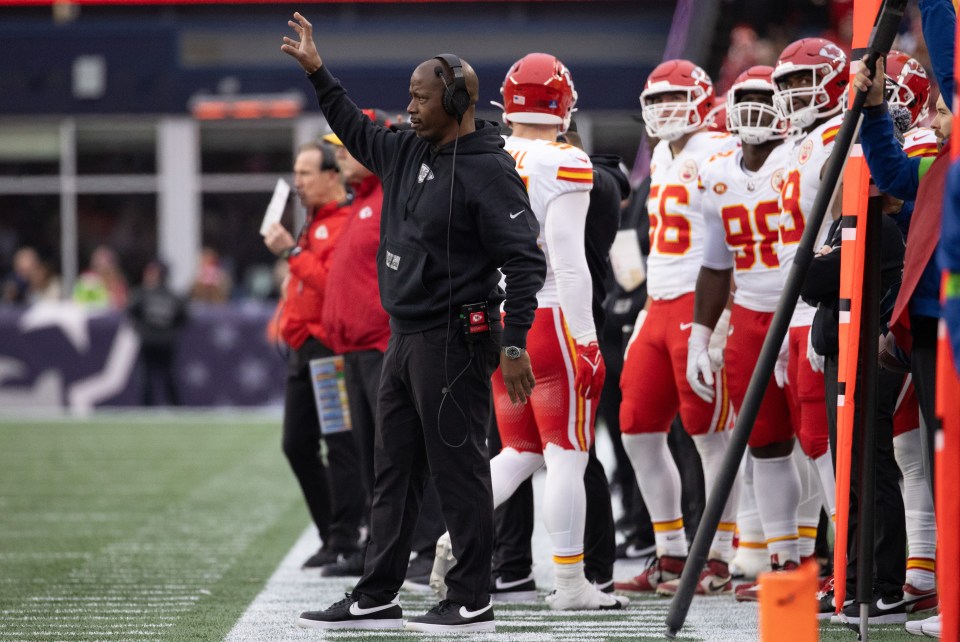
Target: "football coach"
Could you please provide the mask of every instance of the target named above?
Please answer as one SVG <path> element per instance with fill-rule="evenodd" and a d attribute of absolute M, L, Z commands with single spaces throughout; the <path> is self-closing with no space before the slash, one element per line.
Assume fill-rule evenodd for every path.
<path fill-rule="evenodd" d="M 504 151 L 499 126 L 473 118 L 480 88 L 474 69 L 454 55 L 442 54 L 417 66 L 410 78 L 409 131 L 397 131 L 375 124 L 361 112 L 323 63 L 312 37 L 312 25 L 298 12 L 289 23 L 298 38 L 285 37 L 281 50 L 299 62 L 314 87 L 323 115 L 349 152 L 383 181 L 384 197 L 377 259 L 381 301 L 390 318 L 392 334 L 385 354 L 379 389 L 374 459 L 375 479 L 370 538 L 362 577 L 352 593 L 325 610 L 302 613 L 299 625 L 318 628 L 398 628 L 404 626 L 397 593 L 404 579 L 424 485 L 429 474 L 439 490 L 442 511 L 458 563 L 447 576 L 448 598 L 425 614 L 408 620 L 406 629 L 438 633 L 493 631 L 494 618 L 489 595 L 493 530 L 492 495 L 485 436 L 491 405 L 491 375 L 499 364 L 512 402 L 524 404 L 535 383 L 525 343 L 547 267 L 537 243 L 539 228 L 512 157 Z M 505 278 L 506 293 L 499 286 L 499 267 Z M 503 326 L 499 308 L 505 298 Z"/>

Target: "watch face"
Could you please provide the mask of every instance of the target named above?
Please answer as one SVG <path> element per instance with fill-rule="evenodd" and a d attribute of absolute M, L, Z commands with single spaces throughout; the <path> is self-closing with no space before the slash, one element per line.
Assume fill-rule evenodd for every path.
<path fill-rule="evenodd" d="M 504 349 L 504 351 L 507 357 L 511 359 L 515 359 L 519 358 L 522 352 L 520 348 L 513 346 L 509 346 Z"/>

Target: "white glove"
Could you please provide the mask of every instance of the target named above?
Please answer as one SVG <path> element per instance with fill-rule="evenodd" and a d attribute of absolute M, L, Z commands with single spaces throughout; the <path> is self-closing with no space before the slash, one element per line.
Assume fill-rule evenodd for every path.
<path fill-rule="evenodd" d="M 628 353 L 631 346 L 638 336 L 647 315 L 647 309 L 642 309 L 639 313 L 635 322 L 634 325 L 633 331 L 629 339 L 624 352 L 624 357 Z"/>
<path fill-rule="evenodd" d="M 812 371 L 815 372 L 820 373 L 824 372 L 824 357 L 816 352 L 812 344 L 812 326 L 808 331 L 806 355 Z"/>
<path fill-rule="evenodd" d="M 714 329 L 709 341 L 709 355 L 713 371 L 717 372 L 724 366 L 724 352 L 727 340 L 730 333 L 730 325 L 729 323 L 731 314 L 729 309 L 725 309 L 722 313 Z"/>
<path fill-rule="evenodd" d="M 714 389 L 713 363 L 709 353 L 709 345 L 713 331 L 707 326 L 697 323 L 693 323 L 688 343 L 686 374 L 687 381 L 697 396 L 707 402 L 712 402 L 715 394 Z"/>
<path fill-rule="evenodd" d="M 789 333 L 784 338 L 774 368 L 774 376 L 777 387 L 782 388 L 789 383 L 787 371 L 789 352 Z"/>
<path fill-rule="evenodd" d="M 618 231 L 609 252 L 609 256 L 613 274 L 616 281 L 626 292 L 631 292 L 641 285 L 646 279 L 646 273 L 640 247 L 637 230 L 632 228 Z"/>

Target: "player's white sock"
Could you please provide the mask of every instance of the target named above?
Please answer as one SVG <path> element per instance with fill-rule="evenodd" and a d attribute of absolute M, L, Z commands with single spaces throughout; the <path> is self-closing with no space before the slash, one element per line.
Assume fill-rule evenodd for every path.
<path fill-rule="evenodd" d="M 694 436 L 693 439 L 701 458 L 704 476 L 706 496 L 710 497 L 721 469 L 724 457 L 729 441 L 729 430 Z M 733 539 L 736 527 L 736 512 L 738 503 L 739 483 L 737 478 L 731 490 L 714 537 L 709 557 L 729 562 L 733 555 Z"/>
<path fill-rule="evenodd" d="M 512 448 L 505 448 L 490 461 L 491 476 L 493 495 L 493 503 L 495 508 L 501 505 L 515 492 L 519 485 L 544 464 L 544 456 L 538 453 L 518 451 Z"/>
<path fill-rule="evenodd" d="M 754 487 L 757 506 L 771 559 L 776 559 L 777 564 L 782 565 L 789 561 L 799 562 L 798 544 L 797 510 L 800 500 L 801 484 L 798 472 L 792 454 L 780 457 L 763 459 L 754 457 Z"/>
<path fill-rule="evenodd" d="M 836 490 L 835 473 L 831 453 L 828 451 L 812 461 L 817 473 L 823 502 L 832 523 L 835 518 L 836 512 Z"/>
<path fill-rule="evenodd" d="M 755 497 L 754 474 L 754 461 L 752 455 L 747 451 L 742 462 L 740 475 L 741 485 L 739 495 L 737 517 L 737 527 L 739 534 L 740 547 L 747 543 L 747 548 L 765 547 L 765 539 Z"/>
<path fill-rule="evenodd" d="M 543 453 L 547 468 L 543 509 L 545 525 L 552 542 L 555 573 L 561 574 L 569 569 L 561 568 L 580 563 L 580 575 L 584 574 L 582 568 L 586 506 L 586 498 L 583 480 L 589 453 L 582 451 L 566 450 L 549 443 Z"/>
<path fill-rule="evenodd" d="M 936 534 L 936 526 L 933 502 L 925 477 L 919 429 L 898 436 L 894 438 L 895 457 L 903 477 L 903 493 L 909 554 L 907 562 L 906 581 L 921 590 L 928 590 L 935 587 Z"/>
<path fill-rule="evenodd" d="M 798 552 L 801 559 L 814 555 L 818 525 L 823 502 L 817 472 L 811 460 L 801 450 L 798 441 L 794 451 L 795 462 L 801 484 L 800 502 L 797 508 L 798 540 Z"/>
<path fill-rule="evenodd" d="M 585 580 L 583 559 L 581 554 L 579 561 L 566 563 L 559 563 L 554 559 L 554 565 L 555 587 L 557 591 L 571 590 L 580 587 Z"/>
<path fill-rule="evenodd" d="M 681 506 L 681 480 L 676 464 L 668 447 L 666 433 L 645 433 L 632 435 L 624 434 L 622 438 L 624 448 L 636 473 L 638 485 L 653 523 L 658 556 L 686 557 L 688 551 L 683 525 Z"/>

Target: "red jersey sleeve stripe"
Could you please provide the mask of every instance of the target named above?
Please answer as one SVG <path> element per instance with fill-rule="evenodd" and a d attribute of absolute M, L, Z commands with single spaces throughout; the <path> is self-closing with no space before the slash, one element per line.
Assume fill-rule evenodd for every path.
<path fill-rule="evenodd" d="M 578 167 L 574 168 L 568 167 L 559 167 L 558 169 L 556 178 L 559 180 L 564 180 L 572 182 L 585 183 L 592 183 L 593 172 L 591 168 L 586 168 Z"/>
<path fill-rule="evenodd" d="M 823 144 L 825 145 L 833 142 L 839 132 L 840 126 L 836 125 L 825 130 L 822 135 Z"/>
<path fill-rule="evenodd" d="M 934 143 L 928 143 L 915 146 L 905 149 L 908 156 L 912 158 L 917 157 L 929 157 L 936 156 L 938 152 L 938 146 Z"/>

